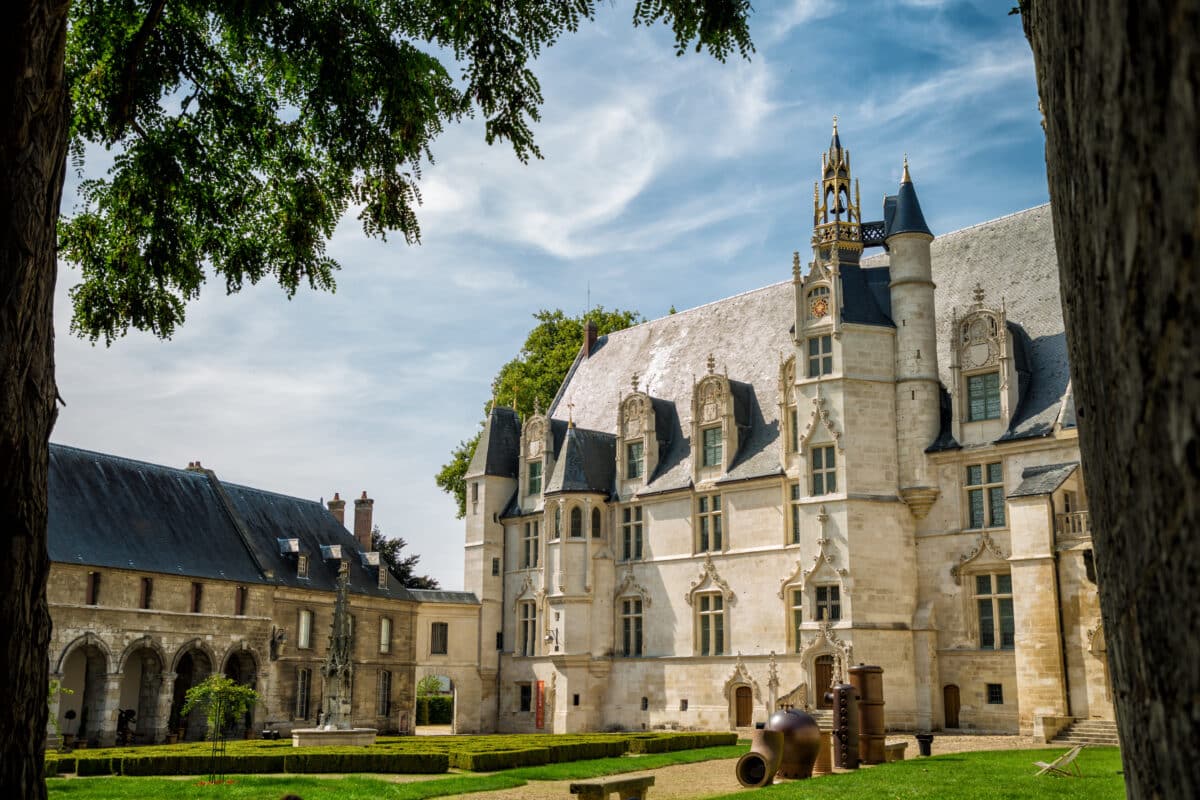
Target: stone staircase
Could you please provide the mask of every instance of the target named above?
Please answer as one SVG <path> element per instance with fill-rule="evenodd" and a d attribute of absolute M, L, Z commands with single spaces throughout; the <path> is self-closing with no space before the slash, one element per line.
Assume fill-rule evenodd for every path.
<path fill-rule="evenodd" d="M 809 712 L 816 721 L 820 729 L 824 731 L 832 730 L 833 724 L 833 713 L 831 709 L 812 709 Z"/>
<path fill-rule="evenodd" d="M 1053 744 L 1072 746 L 1081 744 L 1088 745 L 1119 746 L 1117 727 L 1115 721 L 1093 720 L 1076 720 L 1053 739 Z"/>

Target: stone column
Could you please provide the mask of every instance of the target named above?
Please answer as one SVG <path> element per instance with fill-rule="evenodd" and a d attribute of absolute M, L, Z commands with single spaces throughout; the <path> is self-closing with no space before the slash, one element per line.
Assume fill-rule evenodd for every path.
<path fill-rule="evenodd" d="M 153 735 L 153 739 L 156 744 L 166 741 L 166 736 L 169 732 L 168 728 L 173 697 L 174 684 L 177 676 L 176 672 L 162 672 L 161 676 Z"/>
<path fill-rule="evenodd" d="M 1067 709 L 1059 619 L 1059 596 L 1054 546 L 1053 515 L 1049 495 L 1010 498 L 1007 502 L 1012 546 L 1010 561 L 1014 608 L 1016 676 L 1020 731 L 1030 735 L 1041 716 L 1067 716 Z"/>
<path fill-rule="evenodd" d="M 99 706 L 100 710 L 99 738 L 101 746 L 113 746 L 116 741 L 117 717 L 119 710 L 122 674 L 118 672 L 105 675 L 103 698 Z"/>

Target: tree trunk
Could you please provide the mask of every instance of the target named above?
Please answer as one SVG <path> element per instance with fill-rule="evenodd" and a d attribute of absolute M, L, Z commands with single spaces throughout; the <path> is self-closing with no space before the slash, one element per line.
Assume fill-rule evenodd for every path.
<path fill-rule="evenodd" d="M 53 299 L 56 271 L 56 225 L 65 171 L 68 129 L 68 100 L 63 76 L 68 6 L 67 0 L 7 0 L 0 4 L 0 142 L 0 349 L 0 585 L 5 591 L 0 614 L 0 797 L 44 798 L 43 757 L 47 718 L 49 616 L 45 593 L 49 564 L 47 552 L 47 500 L 48 438 L 56 415 L 56 389 L 53 366 Z"/>
<path fill-rule="evenodd" d="M 1085 480 L 1089 498 L 1102 611 L 1129 797 L 1200 797 L 1200 448 L 1196 437 L 1200 417 L 1200 268 L 1200 3 L 1196 0 L 1021 0 L 1025 31 L 1034 53 L 1047 142 L 1046 155 Z"/>

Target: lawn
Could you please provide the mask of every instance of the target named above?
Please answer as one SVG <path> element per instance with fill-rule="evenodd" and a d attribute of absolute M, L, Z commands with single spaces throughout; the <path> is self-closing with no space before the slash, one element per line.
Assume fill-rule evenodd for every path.
<path fill-rule="evenodd" d="M 1063 749 L 995 751 L 954 754 L 908 760 L 835 775 L 720 796 L 729 800 L 782 800 L 786 798 L 823 798 L 829 800 L 845 798 L 871 798 L 875 800 L 898 800 L 912 798 L 937 798 L 941 800 L 1007 800 L 1011 798 L 1085 798 L 1089 800 L 1118 800 L 1126 797 L 1119 750 L 1114 747 L 1085 748 L 1077 759 L 1083 778 L 1035 776 L 1034 761 L 1051 761 L 1063 753 Z"/>
<path fill-rule="evenodd" d="M 282 777 L 264 776 L 232 776 L 233 784 L 223 786 L 203 786 L 195 779 L 104 776 L 82 778 L 52 778 L 47 781 L 50 796 L 77 800 L 118 800 L 164 796 L 186 800 L 273 798 L 292 792 L 308 800 L 414 800 L 518 787 L 529 781 L 550 781 L 589 778 L 710 760 L 736 758 L 748 749 L 747 744 L 663 753 L 590 760 L 514 769 L 490 775 L 454 775 L 405 783 L 391 783 L 383 779 L 358 775 L 326 778 L 300 775 Z"/>

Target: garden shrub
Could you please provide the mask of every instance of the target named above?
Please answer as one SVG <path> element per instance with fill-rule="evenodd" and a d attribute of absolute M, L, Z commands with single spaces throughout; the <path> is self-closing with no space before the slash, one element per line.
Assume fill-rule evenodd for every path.
<path fill-rule="evenodd" d="M 427 724 L 436 725 L 444 725 L 451 724 L 453 712 L 453 695 L 432 695 L 425 698 L 418 698 L 427 700 Z"/>
<path fill-rule="evenodd" d="M 446 753 L 407 753 L 392 751 L 374 751 L 363 748 L 341 749 L 326 748 L 321 752 L 305 752 L 284 756 L 284 771 L 291 773 L 361 773 L 366 772 L 381 773 L 428 774 L 444 773 L 448 770 L 450 758 Z"/>
<path fill-rule="evenodd" d="M 414 725 L 425 725 L 429 724 L 429 697 L 422 695 L 417 697 L 415 720 Z"/>
<path fill-rule="evenodd" d="M 451 754 L 452 765 L 460 769 L 481 772 L 491 772 L 525 766 L 543 765 L 549 762 L 550 750 L 547 746 L 521 749 L 468 752 L 461 751 Z"/>
<path fill-rule="evenodd" d="M 76 758 L 76 774 L 81 777 L 87 776 L 107 775 L 119 773 L 121 758 L 116 758 L 105 756 L 81 756 Z M 114 772 L 114 760 L 117 764 Z"/>

